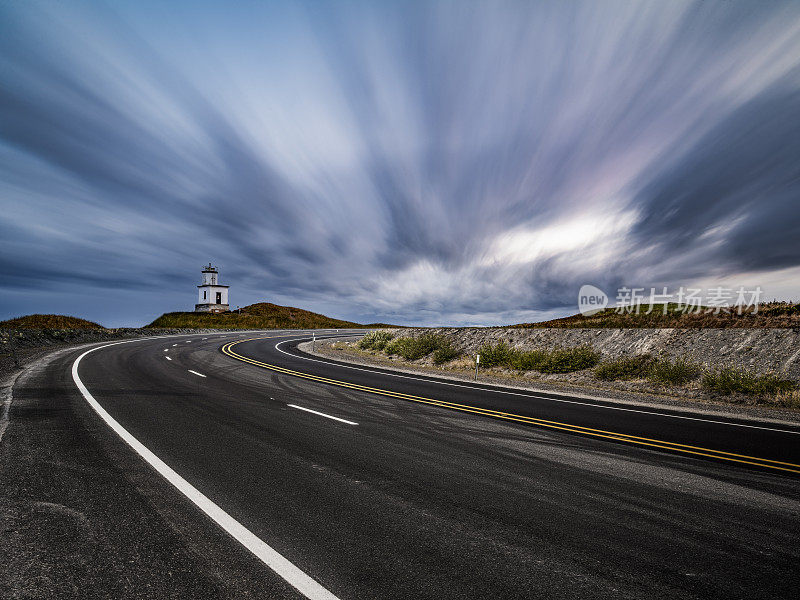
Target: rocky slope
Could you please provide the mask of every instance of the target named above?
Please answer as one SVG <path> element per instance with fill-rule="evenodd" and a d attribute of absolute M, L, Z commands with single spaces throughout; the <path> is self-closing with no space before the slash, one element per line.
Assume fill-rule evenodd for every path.
<path fill-rule="evenodd" d="M 459 350 L 473 356 L 483 344 L 503 341 L 512 346 L 523 350 L 548 349 L 589 345 L 602 353 L 605 358 L 648 353 L 672 358 L 685 357 L 709 367 L 732 366 L 742 367 L 759 372 L 777 371 L 785 373 L 790 378 L 800 382 L 800 329 L 759 328 L 755 329 L 675 329 L 663 328 L 649 329 L 539 328 L 533 329 L 511 328 L 439 328 L 423 329 L 389 330 L 399 335 L 415 335 L 432 332 L 447 335 Z"/>

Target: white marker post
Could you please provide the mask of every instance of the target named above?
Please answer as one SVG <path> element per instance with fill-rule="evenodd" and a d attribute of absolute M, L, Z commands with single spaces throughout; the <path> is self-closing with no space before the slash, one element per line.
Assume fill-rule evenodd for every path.
<path fill-rule="evenodd" d="M 477 354 L 476 357 L 476 362 L 475 377 L 475 381 L 477 381 L 478 375 L 478 369 L 480 361 L 480 354 Z"/>
<path fill-rule="evenodd" d="M 312 352 L 316 351 L 315 350 L 315 332 L 313 332 L 312 335 Z"/>

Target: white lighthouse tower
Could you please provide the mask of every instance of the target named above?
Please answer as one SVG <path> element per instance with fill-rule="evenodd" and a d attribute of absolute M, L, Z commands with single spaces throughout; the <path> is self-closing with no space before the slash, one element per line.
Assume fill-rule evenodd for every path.
<path fill-rule="evenodd" d="M 228 290 L 229 286 L 218 284 L 218 269 L 209 263 L 202 271 L 202 284 L 198 286 L 198 302 L 195 306 L 195 312 L 211 312 L 216 313 L 229 311 Z"/>

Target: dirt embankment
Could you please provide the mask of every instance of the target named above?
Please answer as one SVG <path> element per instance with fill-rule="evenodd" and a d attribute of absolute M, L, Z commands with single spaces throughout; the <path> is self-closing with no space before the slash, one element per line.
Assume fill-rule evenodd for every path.
<path fill-rule="evenodd" d="M 589 345 L 602 353 L 603 357 L 609 359 L 645 353 L 673 358 L 684 357 L 711 368 L 734 366 L 760 372 L 784 372 L 789 379 L 800 381 L 800 329 L 608 329 L 580 329 L 440 328 L 430 329 L 391 330 L 397 335 L 418 335 L 422 333 L 439 333 L 447 336 L 459 350 L 474 357 L 481 346 L 487 343 L 493 344 L 501 341 L 521 350 L 549 349 Z"/>

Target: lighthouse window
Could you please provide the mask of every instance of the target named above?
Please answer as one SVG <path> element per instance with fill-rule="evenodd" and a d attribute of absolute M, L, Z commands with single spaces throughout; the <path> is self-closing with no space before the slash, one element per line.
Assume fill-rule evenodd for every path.
<path fill-rule="evenodd" d="M 207 293 L 204 289 L 203 294 L 203 299 L 205 300 L 207 297 Z"/>

